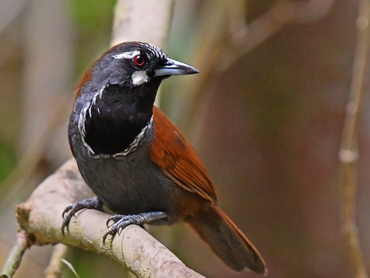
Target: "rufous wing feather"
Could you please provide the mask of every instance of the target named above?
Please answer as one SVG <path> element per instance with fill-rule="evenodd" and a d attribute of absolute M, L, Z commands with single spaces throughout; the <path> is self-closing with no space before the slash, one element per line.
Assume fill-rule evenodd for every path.
<path fill-rule="evenodd" d="M 183 188 L 188 191 L 196 193 L 203 198 L 214 203 L 216 202 L 216 197 L 214 188 L 204 167 L 193 148 L 187 141 L 182 133 L 158 108 L 154 107 L 153 113 L 155 132 L 156 137 L 152 144 L 150 151 L 150 157 L 161 169 L 165 174 Z"/>
<path fill-rule="evenodd" d="M 178 185 L 186 190 L 197 194 L 206 200 L 211 202 L 206 202 L 185 219 L 190 225 L 211 248 L 228 266 L 236 271 L 241 271 L 245 268 L 251 269 L 257 273 L 266 274 L 267 272 L 264 261 L 254 246 L 232 221 L 216 204 L 216 197 L 214 189 L 209 177 L 203 165 L 192 147 L 187 141 L 182 133 L 176 127 L 158 108 L 154 107 L 153 115 L 154 115 L 155 138 L 150 149 L 150 157 L 161 169 L 164 173 Z"/>

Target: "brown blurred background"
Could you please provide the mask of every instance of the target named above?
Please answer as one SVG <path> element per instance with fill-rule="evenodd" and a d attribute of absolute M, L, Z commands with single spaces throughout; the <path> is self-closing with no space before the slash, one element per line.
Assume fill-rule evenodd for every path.
<path fill-rule="evenodd" d="M 252 25 L 250 41 L 244 48 L 238 45 L 238 37 L 249 30 L 244 23 L 255 23 L 266 17 L 279 1 L 242 0 L 234 1 L 188 0 L 175 2 L 173 21 L 166 51 L 171 57 L 185 61 L 201 69 L 201 74 L 190 78 L 172 78 L 164 82 L 161 97 L 161 107 L 186 134 L 201 156 L 216 186 L 220 204 L 255 244 L 266 259 L 271 277 L 352 277 L 352 268 L 340 230 L 339 195 L 339 171 L 338 154 L 342 131 L 345 107 L 348 97 L 354 53 L 357 1 L 336 0 L 294 1 L 298 3 L 311 2 L 311 11 L 297 11 L 295 19 L 279 26 L 285 19 L 282 12 L 281 22 L 274 23 L 267 29 Z M 66 122 L 71 109 L 73 88 L 88 65 L 109 46 L 111 27 L 115 1 L 85 0 L 57 1 L 27 0 L 4 0 L 0 5 L 0 201 L 0 265 L 2 265 L 15 239 L 16 226 L 13 212 L 16 203 L 23 201 L 37 184 L 70 157 L 66 133 Z M 229 272 L 197 237 L 182 225 L 152 229 L 157 237 L 190 267 L 209 277 L 258 277 L 250 272 L 239 275 Z M 370 178 L 369 166 L 370 162 L 370 97 L 366 95 L 360 129 L 360 163 L 359 194 L 357 203 L 359 231 L 366 264 L 370 270 L 370 189 L 367 185 Z M 121 268 L 110 260 L 79 250 L 71 250 L 67 259 L 74 265 L 80 277 L 122 277 Z M 16 277 L 43 277 L 42 272 L 48 261 L 50 247 L 32 247 Z M 75 277 L 66 267 L 63 277 Z"/>

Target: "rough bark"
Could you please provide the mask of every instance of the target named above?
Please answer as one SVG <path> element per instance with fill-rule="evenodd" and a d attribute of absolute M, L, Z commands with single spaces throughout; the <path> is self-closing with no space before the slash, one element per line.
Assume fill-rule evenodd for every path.
<path fill-rule="evenodd" d="M 66 206 L 74 202 L 91 196 L 92 192 L 87 187 L 78 172 L 75 162 L 72 158 L 64 164 L 61 168 L 39 185 L 26 202 L 21 204 L 17 208 L 17 218 L 22 229 L 27 233 L 31 243 L 41 245 L 62 243 L 101 254 L 107 255 L 121 264 L 127 266 L 132 273 L 139 277 L 203 277 L 187 267 L 165 247 L 139 226 L 131 225 L 124 229 L 120 235 L 116 235 L 113 241 L 109 240 L 104 246 L 102 238 L 107 229 L 105 223 L 109 215 L 95 210 L 82 210 L 71 222 L 66 237 L 61 233 L 62 213 Z"/>

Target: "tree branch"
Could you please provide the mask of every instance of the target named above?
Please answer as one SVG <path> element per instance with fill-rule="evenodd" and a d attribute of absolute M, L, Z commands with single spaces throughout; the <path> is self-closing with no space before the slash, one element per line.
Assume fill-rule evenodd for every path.
<path fill-rule="evenodd" d="M 59 170 L 49 177 L 35 190 L 27 201 L 17 207 L 17 218 L 20 226 L 32 240 L 33 244 L 40 245 L 62 243 L 108 256 L 126 267 L 138 277 L 204 277 L 185 266 L 176 256 L 139 226 L 131 225 L 124 229 L 120 235 L 116 235 L 113 241 L 108 241 L 104 246 L 102 238 L 107 229 L 105 223 L 108 217 L 105 213 L 94 210 L 84 210 L 70 222 L 68 235 L 63 236 L 61 232 L 62 218 L 62 213 L 66 206 L 77 201 L 91 196 L 91 192 L 81 178 L 74 160 L 69 160 Z"/>
<path fill-rule="evenodd" d="M 66 255 L 68 248 L 66 245 L 62 244 L 58 244 L 54 246 L 51 256 L 49 264 L 45 270 L 45 278 L 59 278 L 62 272 L 62 265 L 63 261 L 62 261 Z"/>
<path fill-rule="evenodd" d="M 30 241 L 28 235 L 23 231 L 21 231 L 17 233 L 17 239 L 16 244 L 12 249 L 5 264 L 1 276 L 0 274 L 0 278 L 5 278 L 12 277 L 19 266 L 21 262 L 23 255 L 26 250 L 26 249 L 30 247 Z"/>
<path fill-rule="evenodd" d="M 109 215 L 95 210 L 85 210 L 80 213 L 70 222 L 69 231 L 64 237 L 61 232 L 62 214 L 65 207 L 76 201 L 92 196 L 92 193 L 81 178 L 74 160 L 69 160 L 59 170 L 49 177 L 41 184 L 34 191 L 27 201 L 17 207 L 17 217 L 20 228 L 20 235 L 25 235 L 27 239 L 25 243 L 17 245 L 9 258 L 3 273 L 7 277 L 12 277 L 19 264 L 25 249 L 34 244 L 41 245 L 63 243 L 67 245 L 77 247 L 108 256 L 126 267 L 134 274 L 139 277 L 203 277 L 187 267 L 173 254 L 143 229 L 135 225 L 131 225 L 124 229 L 120 235 L 116 235 L 113 241 L 103 245 L 102 239 L 107 229 L 105 223 Z M 172 16 L 173 0 L 158 1 L 154 0 L 119 0 L 116 8 L 112 44 L 129 40 L 137 40 L 148 41 L 163 48 Z M 59 265 L 52 260 L 47 273 L 52 274 L 61 270 Z M 54 254 L 59 261 L 65 250 L 60 254 Z"/>
<path fill-rule="evenodd" d="M 352 261 L 354 268 L 354 277 L 359 278 L 364 278 L 368 277 L 366 270 L 358 236 L 356 222 L 356 192 L 358 173 L 358 162 L 359 158 L 358 145 L 358 129 L 364 93 L 364 82 L 368 49 L 369 18 L 370 18 L 370 0 L 359 0 L 358 17 L 356 21 L 357 30 L 355 55 L 353 65 L 352 76 L 352 80 L 349 98 L 346 108 L 346 116 L 343 131 L 341 147 L 339 153 L 339 158 L 341 165 L 341 192 L 342 202 L 341 206 L 342 220 L 342 231 L 347 242 L 349 250 L 349 256 Z"/>

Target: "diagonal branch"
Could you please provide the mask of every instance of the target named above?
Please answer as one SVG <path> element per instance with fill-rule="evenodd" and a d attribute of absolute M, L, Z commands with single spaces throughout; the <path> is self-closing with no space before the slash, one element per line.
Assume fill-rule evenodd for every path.
<path fill-rule="evenodd" d="M 20 241 L 13 249 L 6 264 L 1 277 L 12 277 L 20 263 L 23 254 L 26 249 L 35 244 L 39 245 L 63 243 L 67 245 L 83 248 L 97 253 L 106 255 L 124 265 L 138 277 L 203 277 L 187 267 L 174 255 L 160 243 L 140 227 L 131 225 L 122 231 L 121 235 L 117 235 L 110 244 L 103 245 L 102 238 L 106 231 L 105 223 L 109 215 L 97 211 L 89 210 L 82 211 L 71 223 L 69 233 L 64 237 L 61 232 L 62 218 L 62 213 L 65 207 L 74 202 L 85 198 L 92 194 L 81 178 L 74 160 L 70 160 L 55 173 L 48 178 L 35 190 L 27 201 L 17 207 L 17 216 L 20 227 L 19 235 L 25 235 L 26 241 Z M 117 2 L 112 43 L 130 40 L 139 40 L 148 41 L 163 47 L 171 21 L 173 5 L 173 0 L 164 0 L 159 2 L 155 0 L 121 0 Z M 52 261 L 48 273 L 52 275 L 60 270 L 60 265 Z M 62 254 L 55 254 L 58 260 Z"/>
<path fill-rule="evenodd" d="M 109 215 L 95 210 L 85 210 L 80 213 L 70 223 L 69 233 L 64 237 L 61 232 L 62 213 L 66 206 L 78 200 L 89 197 L 91 193 L 81 178 L 74 160 L 69 160 L 59 170 L 49 177 L 35 190 L 27 201 L 17 207 L 17 216 L 19 225 L 28 235 L 32 239 L 32 243 L 38 245 L 62 243 L 108 256 L 126 267 L 138 277 L 203 277 L 187 267 L 173 254 L 165 247 L 139 226 L 131 225 L 124 229 L 121 234 L 116 236 L 113 241 L 108 241 L 104 246 L 102 238 L 107 229 L 105 223 Z"/>

